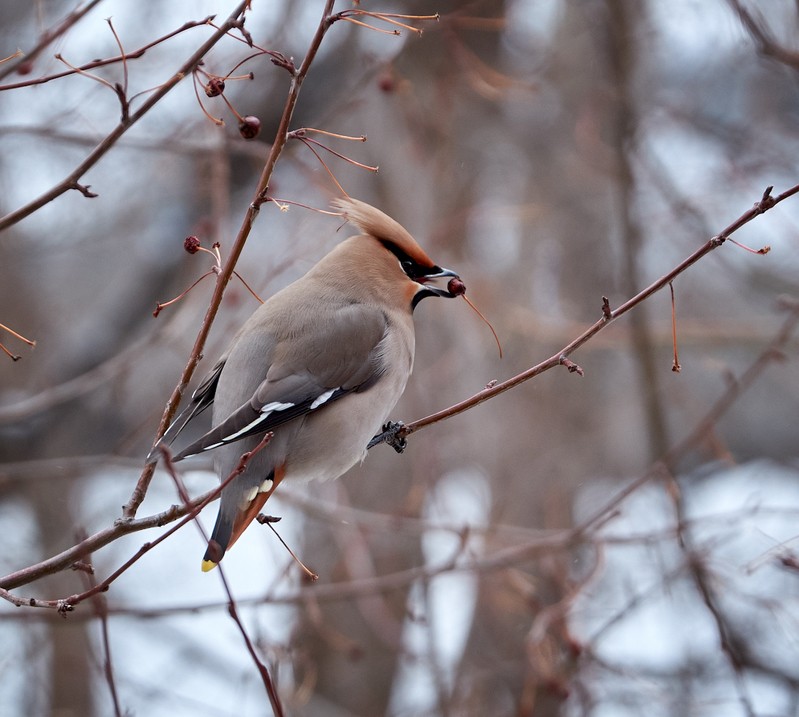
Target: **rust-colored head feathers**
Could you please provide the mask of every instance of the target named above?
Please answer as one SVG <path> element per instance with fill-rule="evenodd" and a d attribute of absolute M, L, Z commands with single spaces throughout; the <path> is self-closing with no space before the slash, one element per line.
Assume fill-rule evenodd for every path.
<path fill-rule="evenodd" d="M 407 230 L 396 221 L 379 210 L 363 202 L 350 198 L 339 198 L 332 201 L 333 206 L 341 210 L 345 218 L 359 228 L 365 233 L 377 239 L 396 255 L 405 255 L 416 264 L 426 269 L 432 269 L 437 268 L 435 264 Z"/>

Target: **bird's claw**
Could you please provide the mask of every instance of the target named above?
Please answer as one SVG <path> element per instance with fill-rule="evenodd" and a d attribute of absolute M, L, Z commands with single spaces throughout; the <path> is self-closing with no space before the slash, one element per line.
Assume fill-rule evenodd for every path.
<path fill-rule="evenodd" d="M 385 443 L 391 446 L 398 453 L 402 453 L 407 446 L 407 441 L 404 435 L 401 435 L 405 427 L 404 423 L 400 421 L 394 422 L 390 421 L 382 426 L 383 432 L 372 438 L 367 447 L 368 449 L 381 443 Z"/>

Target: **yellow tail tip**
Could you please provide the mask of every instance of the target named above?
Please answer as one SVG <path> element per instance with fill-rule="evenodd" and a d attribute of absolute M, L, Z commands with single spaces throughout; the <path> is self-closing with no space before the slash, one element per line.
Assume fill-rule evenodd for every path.
<path fill-rule="evenodd" d="M 201 567 L 203 572 L 208 572 L 216 567 L 219 564 L 211 560 L 203 560 Z"/>

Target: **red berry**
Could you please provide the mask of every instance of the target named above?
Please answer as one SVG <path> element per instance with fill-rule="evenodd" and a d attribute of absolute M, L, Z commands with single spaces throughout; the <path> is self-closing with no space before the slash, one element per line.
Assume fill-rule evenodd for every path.
<path fill-rule="evenodd" d="M 205 92 L 208 97 L 216 97 L 223 93 L 225 87 L 225 83 L 223 79 L 216 77 L 212 77 L 209 81 L 205 88 Z"/>
<path fill-rule="evenodd" d="M 464 282 L 459 278 L 452 278 L 448 283 L 447 288 L 450 293 L 454 296 L 458 296 L 462 295 L 466 293 L 466 288 Z"/>
<path fill-rule="evenodd" d="M 390 70 L 388 70 L 381 73 L 378 78 L 378 88 L 383 92 L 388 94 L 394 92 L 396 88 L 396 83 L 394 75 Z"/>
<path fill-rule="evenodd" d="M 184 249 L 190 254 L 194 254 L 198 252 L 201 244 L 200 240 L 195 236 L 188 236 L 184 241 Z"/>
<path fill-rule="evenodd" d="M 261 127 L 261 122 L 256 116 L 245 116 L 239 126 L 239 130 L 240 134 L 243 138 L 248 140 L 256 138 L 259 135 Z"/>

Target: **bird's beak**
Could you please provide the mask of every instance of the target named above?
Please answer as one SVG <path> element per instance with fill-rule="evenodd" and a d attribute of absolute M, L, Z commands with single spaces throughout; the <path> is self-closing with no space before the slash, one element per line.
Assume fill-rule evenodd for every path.
<path fill-rule="evenodd" d="M 430 283 L 438 280 L 451 279 L 460 279 L 459 275 L 452 270 L 435 267 L 432 273 L 426 274 L 416 279 L 417 282 L 424 285 L 426 290 L 435 295 L 448 298 L 454 298 L 459 295 L 449 290 L 449 282 L 446 288 L 440 288 Z"/>

